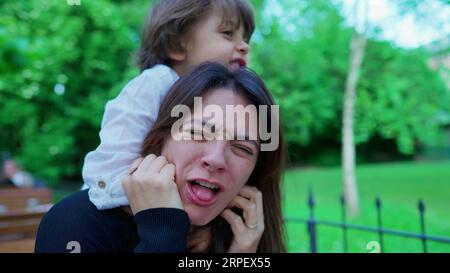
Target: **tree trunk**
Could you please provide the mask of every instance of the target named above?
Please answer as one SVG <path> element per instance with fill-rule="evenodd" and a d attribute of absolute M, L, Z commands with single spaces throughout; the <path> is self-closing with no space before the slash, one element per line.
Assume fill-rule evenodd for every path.
<path fill-rule="evenodd" d="M 349 216 L 356 216 L 359 212 L 359 202 L 355 170 L 355 155 L 354 132 L 353 123 L 354 125 L 354 114 L 356 90 L 358 80 L 361 66 L 364 56 L 366 43 L 366 39 L 364 35 L 359 34 L 355 31 L 352 37 L 350 49 L 350 63 L 347 77 L 344 97 L 343 114 L 342 143 L 342 158 L 344 181 L 344 195 Z"/>

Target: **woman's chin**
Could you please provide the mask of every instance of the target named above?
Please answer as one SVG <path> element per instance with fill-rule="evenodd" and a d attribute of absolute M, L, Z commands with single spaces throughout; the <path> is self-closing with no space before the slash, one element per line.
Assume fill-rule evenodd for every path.
<path fill-rule="evenodd" d="M 188 209 L 190 208 L 186 208 L 186 211 L 190 220 L 192 226 L 204 226 L 206 225 L 214 219 L 215 218 L 209 215 L 202 214 L 197 211 L 193 211 Z"/>

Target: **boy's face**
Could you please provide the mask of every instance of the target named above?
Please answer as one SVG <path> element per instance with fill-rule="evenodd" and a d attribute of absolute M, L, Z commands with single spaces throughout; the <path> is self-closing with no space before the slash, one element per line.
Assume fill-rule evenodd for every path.
<path fill-rule="evenodd" d="M 215 61 L 226 65 L 231 69 L 247 66 L 248 58 L 249 46 L 244 37 L 244 29 L 242 23 L 237 30 L 231 26 L 224 25 L 222 22 L 222 12 L 218 10 L 214 9 L 195 25 L 188 36 L 184 39 L 186 51 L 181 54 L 176 54 L 175 60 L 177 60 L 173 66 L 179 75 L 183 74 L 193 67 L 201 63 L 208 61 Z"/>

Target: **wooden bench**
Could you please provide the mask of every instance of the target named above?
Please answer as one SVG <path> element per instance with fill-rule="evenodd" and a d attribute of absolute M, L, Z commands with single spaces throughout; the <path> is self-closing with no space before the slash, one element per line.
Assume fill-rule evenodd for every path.
<path fill-rule="evenodd" d="M 34 247 L 35 237 L 41 220 L 50 207 L 42 207 L 41 209 L 19 212 L 6 213 L 0 214 L 0 253 L 11 252 L 15 252 L 30 253 L 34 252 Z"/>
<path fill-rule="evenodd" d="M 2 188 L 0 191 L 0 212 L 13 211 L 22 211 L 28 208 L 44 204 L 49 204 L 52 200 L 52 190 L 45 188 L 30 188 L 32 189 L 24 188 Z"/>
<path fill-rule="evenodd" d="M 35 239 L 19 239 L 21 240 L 16 240 L 5 242 L 0 242 L 0 253 L 34 253 Z"/>
<path fill-rule="evenodd" d="M 25 189 L 10 188 L 6 189 L 0 189 L 0 203 L 3 211 L 0 211 L 0 253 L 11 252 L 20 252 L 29 253 L 34 252 L 34 244 L 35 238 L 41 219 L 51 207 L 51 198 L 52 194 L 49 189 Z"/>

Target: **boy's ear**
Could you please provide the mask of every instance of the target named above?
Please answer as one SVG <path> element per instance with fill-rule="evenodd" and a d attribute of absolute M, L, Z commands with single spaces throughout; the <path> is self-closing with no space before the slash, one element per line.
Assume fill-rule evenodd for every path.
<path fill-rule="evenodd" d="M 180 62 L 184 61 L 186 58 L 186 54 L 185 52 L 177 51 L 169 51 L 169 54 L 168 54 L 171 60 L 175 61 Z"/>
<path fill-rule="evenodd" d="M 179 42 L 182 49 L 178 49 L 174 50 L 173 49 L 169 49 L 168 54 L 171 60 L 178 62 L 182 62 L 182 61 L 186 60 L 187 54 L 186 55 L 187 42 L 185 37 L 184 36 L 180 38 Z"/>

